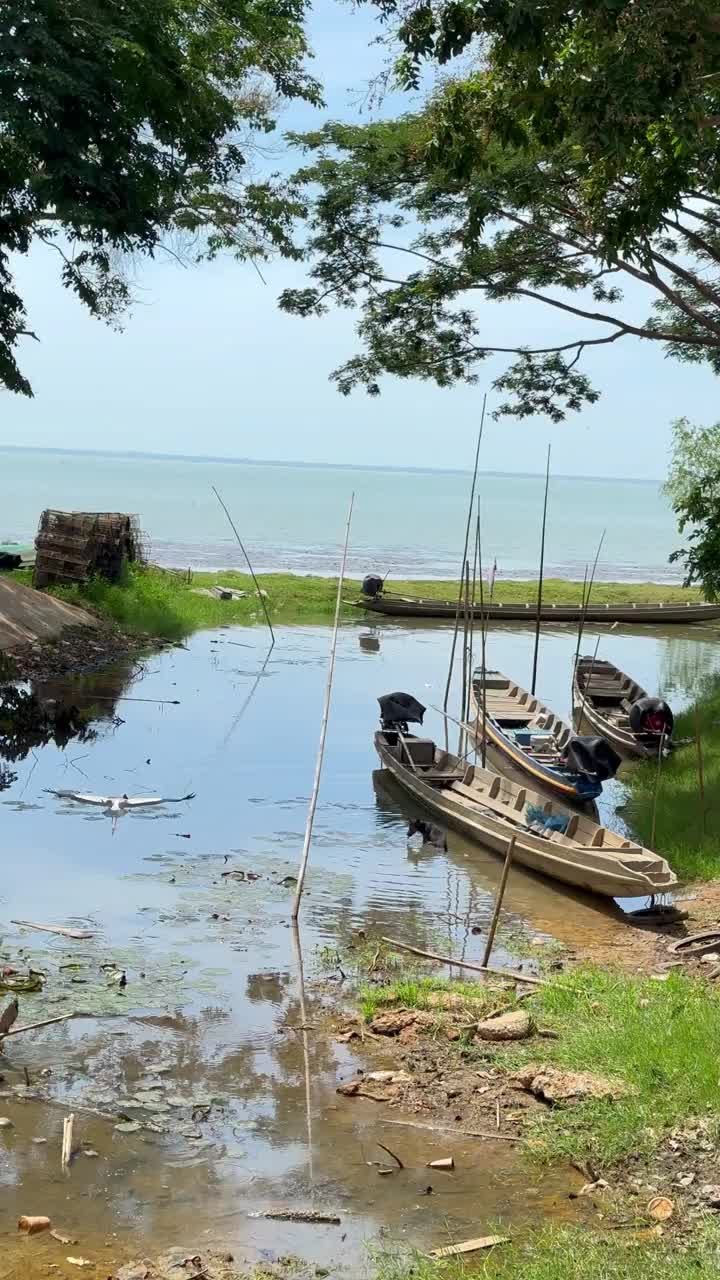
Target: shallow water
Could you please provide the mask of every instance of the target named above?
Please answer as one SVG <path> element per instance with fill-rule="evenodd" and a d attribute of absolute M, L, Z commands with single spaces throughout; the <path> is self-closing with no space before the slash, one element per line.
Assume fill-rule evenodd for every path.
<path fill-rule="evenodd" d="M 0 795 L 5 855 L 2 888 L 2 962 L 23 960 L 48 973 L 44 993 L 20 997 L 22 1022 L 75 1009 L 94 1015 L 7 1042 L 1 1110 L 16 1126 L 0 1132 L 1 1230 L 10 1230 L 18 1213 L 48 1213 L 82 1244 L 74 1251 L 34 1239 L 24 1245 L 37 1260 L 71 1251 L 100 1260 L 137 1244 L 222 1242 L 248 1258 L 291 1251 L 323 1262 L 346 1253 L 361 1268 L 363 1240 L 405 1239 L 422 1247 L 546 1213 L 576 1213 L 566 1195 L 578 1180 L 573 1172 L 531 1173 L 505 1145 L 393 1129 L 406 1171 L 380 1179 L 372 1162 L 386 1107 L 334 1094 L 338 1076 L 351 1074 L 361 1059 L 316 1030 L 325 999 L 315 984 L 321 947 L 345 951 L 360 930 L 479 960 L 500 868 L 497 859 L 451 833 L 448 853 L 407 851 L 407 803 L 377 771 L 372 746 L 378 695 L 401 687 L 429 704 L 442 702 L 448 651 L 447 627 L 383 625 L 344 627 L 340 633 L 331 720 L 300 936 L 308 987 L 303 1000 L 289 919 L 293 887 L 282 880 L 296 871 L 316 753 L 329 641 L 328 628 L 278 628 L 278 643 L 268 658 L 261 630 L 236 628 L 201 634 L 143 665 L 44 690 L 88 703 L 102 695 L 104 712 L 95 742 L 45 748 L 13 764 L 18 780 Z M 577 949 L 624 934 L 619 911 L 516 870 L 510 876 L 496 961 L 523 955 L 519 934 L 556 937 Z M 716 632 L 666 629 L 663 633 L 605 631 L 599 651 L 680 706 L 718 662 Z M 104 813 L 47 794 L 47 787 L 114 794 L 197 795 L 193 801 L 110 820 Z M 574 634 L 560 629 L 543 637 L 538 693 L 558 711 L 567 714 Z M 526 681 L 531 665 L 532 631 L 507 628 L 490 633 L 487 661 Z M 341 1227 L 273 1223 L 248 1216 L 275 1203 L 337 1211 Z M 61 1102 L 76 1108 L 78 1135 L 100 1154 L 77 1157 L 69 1174 L 60 1174 Z M 81 942 L 20 930 L 13 919 L 84 925 L 96 936 Z M 456 1174 L 429 1181 L 425 1162 L 439 1154 L 455 1154 Z M 157 1131 L 117 1132 L 118 1113 L 156 1125 Z M 439 737 L 440 717 L 429 710 L 426 729 Z M 223 873 L 251 870 L 261 878 L 243 881 Z M 131 699 L 180 699 L 178 707 Z M 618 782 L 604 804 L 606 812 L 622 791 Z M 122 969 L 128 977 L 124 990 L 113 980 Z"/>

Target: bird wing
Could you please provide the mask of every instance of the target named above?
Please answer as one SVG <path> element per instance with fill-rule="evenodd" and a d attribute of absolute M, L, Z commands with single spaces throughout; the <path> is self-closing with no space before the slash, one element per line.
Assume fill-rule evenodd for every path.
<path fill-rule="evenodd" d="M 189 793 L 181 797 L 148 797 L 124 798 L 121 802 L 124 807 L 139 807 L 145 805 L 156 805 L 168 803 L 177 803 L 194 798 L 195 793 Z"/>
<path fill-rule="evenodd" d="M 104 797 L 96 795 L 62 790 L 54 790 L 50 792 L 60 798 L 69 799 L 83 803 L 106 807 L 112 803 L 112 797 Z"/>

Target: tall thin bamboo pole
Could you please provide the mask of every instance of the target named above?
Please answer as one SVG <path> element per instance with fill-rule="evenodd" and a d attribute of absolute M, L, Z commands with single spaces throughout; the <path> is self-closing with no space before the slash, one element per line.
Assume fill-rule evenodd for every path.
<path fill-rule="evenodd" d="M 460 581 L 448 672 L 443 704 L 443 711 L 447 712 L 454 665 L 460 618 L 464 591 L 463 574 L 468 551 L 471 522 L 474 503 L 480 448 L 483 434 L 486 408 L 486 395 L 484 395 L 477 441 L 474 465 L 461 566 L 461 572 Z M 445 746 L 447 751 L 449 747 L 447 720 L 445 720 Z"/>
<path fill-rule="evenodd" d="M 464 582 L 463 637 L 462 660 L 462 685 L 461 708 L 461 720 L 464 724 L 465 710 L 467 703 L 467 692 L 469 675 L 468 670 L 468 639 L 470 604 L 469 597 L 469 565 L 466 559 L 463 578 Z M 461 726 L 458 742 L 458 755 L 462 755 L 465 731 Z"/>
<path fill-rule="evenodd" d="M 480 505 L 480 501 L 478 498 L 477 527 L 477 535 L 481 625 L 481 696 L 482 718 L 481 755 L 482 768 L 486 768 L 486 737 L 485 730 L 487 703 L 487 696 L 486 679 L 487 673 L 486 652 L 487 630 L 487 618 L 484 607 L 484 589 L 483 574 Z"/>
<path fill-rule="evenodd" d="M 531 687 L 531 694 L 535 694 L 536 688 L 541 618 L 545 547 L 546 527 L 550 469 L 551 447 L 548 443 L 541 537 L 536 619 L 535 636 L 533 659 Z"/>
<path fill-rule="evenodd" d="M 292 919 L 297 920 L 299 912 L 308 860 L 321 777 L 332 689 L 342 593 L 347 557 L 350 529 L 354 500 L 354 492 L 350 500 L 336 601 L 335 614 L 321 724 L 319 745 L 312 791 L 309 804 L 298 880 L 292 914 Z"/>
<path fill-rule="evenodd" d="M 585 602 L 589 565 L 586 562 L 584 573 L 582 592 L 580 613 L 578 621 L 578 629 L 576 650 L 574 659 L 573 674 L 577 667 L 581 637 L 581 632 L 583 612 L 585 608 Z"/>
<path fill-rule="evenodd" d="M 590 598 L 600 553 L 604 540 L 606 529 L 604 529 L 601 535 L 596 553 L 590 578 L 587 584 L 587 591 L 584 596 L 579 625 L 576 653 L 576 663 L 579 657 L 580 650 Z"/>
<path fill-rule="evenodd" d="M 699 789 L 701 801 L 703 834 L 707 834 L 707 814 L 705 796 L 704 773 L 704 765 L 701 738 L 699 711 L 696 706 L 695 712 L 696 746 L 698 766 L 698 775 Z"/>
<path fill-rule="evenodd" d="M 487 966 L 490 958 L 509 873 L 514 853 L 516 841 L 516 836 L 512 835 L 509 840 L 506 852 L 504 864 L 488 935 L 485 950 L 482 961 L 482 968 Z"/>
<path fill-rule="evenodd" d="M 247 552 L 228 509 L 220 494 L 213 484 L 212 489 L 214 493 L 225 513 L 248 566 L 249 571 L 251 575 L 270 631 L 272 644 L 273 646 L 275 642 L 275 637 L 268 609 L 265 603 L 265 599 L 254 571 Z"/>
<path fill-rule="evenodd" d="M 660 740 L 660 748 L 658 754 L 658 763 L 656 775 L 655 788 L 653 804 L 651 829 L 650 848 L 654 850 L 656 835 L 656 823 L 661 771 L 663 757 L 665 734 L 664 728 Z"/>

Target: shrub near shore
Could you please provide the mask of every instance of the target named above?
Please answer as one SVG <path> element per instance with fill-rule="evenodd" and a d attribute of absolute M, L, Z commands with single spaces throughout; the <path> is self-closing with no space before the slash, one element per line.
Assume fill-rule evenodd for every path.
<path fill-rule="evenodd" d="M 81 586 L 51 587 L 53 594 L 80 606 L 93 608 L 125 629 L 175 639 L 202 628 L 229 623 L 265 625 L 251 576 L 235 571 L 190 574 L 176 573 L 152 567 L 131 566 L 121 584 L 110 584 L 99 578 Z M 280 623 L 320 623 L 333 619 L 338 579 L 277 573 L 257 575 L 273 621 Z M 700 601 L 699 590 L 661 584 L 598 583 L 593 586 L 593 603 L 644 603 Z M 389 584 L 395 592 L 438 599 L 457 599 L 458 582 L 450 580 L 397 580 Z M 502 580 L 495 583 L 493 599 L 497 602 L 535 603 L 538 583 Z M 581 603 L 583 583 L 548 578 L 543 584 L 544 603 Z M 222 601 L 196 592 L 220 584 L 250 593 L 240 601 Z M 359 599 L 361 581 L 347 578 L 343 594 L 345 602 Z M 362 620 L 363 614 L 346 603 L 343 616 Z M 14 579 L 31 584 L 31 574 L 14 574 Z"/>

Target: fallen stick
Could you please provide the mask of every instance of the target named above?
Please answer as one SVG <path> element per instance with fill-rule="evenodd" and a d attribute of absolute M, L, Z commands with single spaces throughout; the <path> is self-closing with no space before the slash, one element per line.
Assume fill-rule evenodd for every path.
<path fill-rule="evenodd" d="M 72 1154 L 72 1147 L 74 1120 L 74 1112 L 63 1119 L 63 1131 L 61 1155 L 61 1169 L 66 1170 L 69 1166 Z"/>
<path fill-rule="evenodd" d="M 496 1246 L 510 1242 L 510 1238 L 501 1236 L 488 1236 L 470 1239 L 430 1251 L 429 1257 L 437 1259 L 446 1258 Z"/>
<path fill-rule="evenodd" d="M 77 930 L 54 926 L 23 920 L 10 920 L 12 924 L 38 931 L 42 931 L 77 940 L 87 940 L 93 938 L 94 934 L 85 930 Z"/>
<path fill-rule="evenodd" d="M 397 1155 L 383 1144 L 376 1140 L 376 1144 L 390 1156 L 395 1161 L 398 1168 L 401 1169 L 405 1167 L 403 1163 Z"/>
<path fill-rule="evenodd" d="M 516 971 L 499 969 L 491 966 L 478 964 L 426 951 L 387 937 L 381 937 L 381 941 L 393 947 L 452 966 L 461 967 L 475 971 L 484 972 L 522 982 L 538 985 L 546 985 L 546 980 Z"/>
<path fill-rule="evenodd" d="M 304 1223 L 338 1225 L 342 1222 L 338 1215 L 325 1214 L 314 1210 L 294 1210 L 286 1207 L 286 1209 L 268 1210 L 257 1213 L 252 1213 L 248 1216 L 255 1218 L 263 1218 L 271 1220 L 288 1221 Z"/>
<path fill-rule="evenodd" d="M 436 1125 L 417 1122 L 388 1119 L 382 1119 L 380 1124 L 415 1128 L 428 1131 L 454 1134 L 460 1136 L 468 1136 L 486 1140 L 497 1140 L 515 1142 L 524 1142 L 524 1137 L 517 1135 L 505 1135 L 494 1132 L 463 1130 L 444 1125 Z"/>
<path fill-rule="evenodd" d="M 80 1015 L 74 1011 L 67 1013 L 33 1023 L 14 1028 L 6 1032 L 0 1038 L 0 1042 L 4 1039 L 28 1031 L 41 1028 L 73 1018 Z"/>

